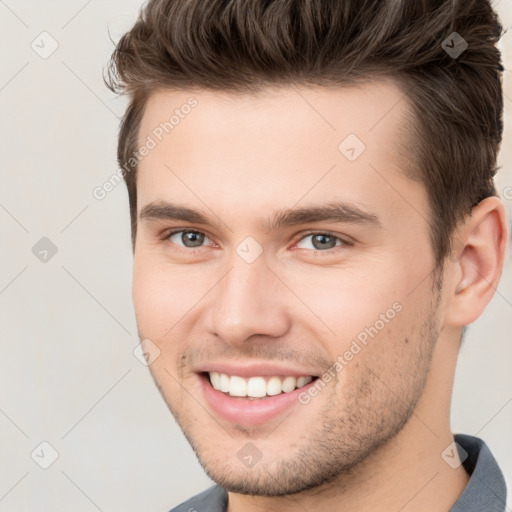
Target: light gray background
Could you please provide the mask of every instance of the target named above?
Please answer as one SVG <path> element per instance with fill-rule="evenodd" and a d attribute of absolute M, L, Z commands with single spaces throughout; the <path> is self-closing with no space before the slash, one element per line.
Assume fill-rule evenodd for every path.
<path fill-rule="evenodd" d="M 0 329 L 2 348 L 0 360 L 0 511 L 164 511 L 210 484 L 153 384 L 148 371 L 132 354 L 138 341 L 131 299 L 131 255 L 127 193 L 123 184 L 118 186 L 100 202 L 91 193 L 116 171 L 115 151 L 118 123 L 126 105 L 103 86 L 101 74 L 113 48 L 107 28 L 115 41 L 131 26 L 142 3 L 138 0 L 45 1 L 0 0 L 1 67 L 0 74 L 1 155 L 0 220 Z M 512 486 L 512 344 L 512 265 L 510 253 L 500 287 L 487 311 L 469 330 L 459 361 L 453 404 L 453 431 L 481 435 L 492 449 Z M 506 131 L 497 186 L 501 192 L 512 185 L 512 133 L 509 127 L 512 113 L 512 36 L 508 32 L 501 41 L 506 69 Z M 31 251 L 42 237 L 49 237 L 59 251 L 44 264 Z M 496 4 L 505 28 L 512 25 L 512 0 L 502 0 Z M 51 38 L 39 35 L 46 30 L 59 45 L 56 51 L 44 60 L 31 47 L 33 40 L 41 52 L 51 50 Z M 46 440 L 59 455 L 47 470 L 37 465 L 51 462 L 51 449 L 39 444 Z M 508 189 L 507 210 L 512 212 L 512 189 Z"/>

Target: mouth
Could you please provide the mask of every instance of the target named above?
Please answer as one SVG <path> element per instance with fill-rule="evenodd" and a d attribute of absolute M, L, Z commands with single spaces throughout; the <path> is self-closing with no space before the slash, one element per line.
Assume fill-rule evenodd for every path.
<path fill-rule="evenodd" d="M 241 398 L 251 400 L 266 399 L 280 395 L 291 393 L 298 389 L 302 388 L 317 379 L 318 377 L 310 375 L 296 376 L 289 375 L 257 376 L 245 377 L 212 371 L 203 373 L 214 390 L 218 391 L 231 398 Z"/>
<path fill-rule="evenodd" d="M 197 373 L 205 402 L 211 414 L 231 424 L 239 424 L 256 426 L 288 416 L 299 405 L 298 413 L 304 415 L 306 410 L 299 400 L 301 395 L 306 392 L 310 386 L 314 386 L 319 377 L 315 375 L 302 373 L 282 367 L 272 367 L 268 365 L 253 365 L 249 367 L 237 367 L 223 364 L 213 365 L 213 368 L 203 369 Z"/>

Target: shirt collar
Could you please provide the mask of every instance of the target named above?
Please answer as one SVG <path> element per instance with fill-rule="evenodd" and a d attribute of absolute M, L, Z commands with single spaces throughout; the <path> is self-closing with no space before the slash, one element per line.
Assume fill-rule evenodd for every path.
<path fill-rule="evenodd" d="M 464 468 L 470 476 L 469 483 L 453 507 L 449 512 L 480 512 L 484 510 L 488 512 L 504 512 L 506 508 L 506 485 L 501 471 L 494 457 L 484 441 L 476 437 L 457 433 L 454 437 Z"/>

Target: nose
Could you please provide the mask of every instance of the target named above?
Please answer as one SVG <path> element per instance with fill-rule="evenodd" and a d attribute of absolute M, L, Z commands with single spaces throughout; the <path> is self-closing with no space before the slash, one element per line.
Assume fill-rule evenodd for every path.
<path fill-rule="evenodd" d="M 286 305 L 287 295 L 284 290 L 284 285 L 268 267 L 263 257 L 259 257 L 255 262 L 248 263 L 235 254 L 229 271 L 214 289 L 210 301 L 208 318 L 207 322 L 209 331 L 231 345 L 238 345 L 242 344 L 252 337 L 272 337 L 276 338 L 284 335 L 290 327 L 289 309 Z"/>

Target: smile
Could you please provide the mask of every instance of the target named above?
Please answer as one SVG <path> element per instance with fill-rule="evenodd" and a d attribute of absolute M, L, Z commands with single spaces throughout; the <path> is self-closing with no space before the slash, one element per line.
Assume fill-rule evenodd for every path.
<path fill-rule="evenodd" d="M 313 381 L 313 376 L 301 376 L 297 377 L 293 376 L 257 376 L 246 378 L 213 371 L 208 373 L 209 380 L 213 388 L 226 394 L 231 397 L 248 398 L 260 398 L 276 396 L 285 393 L 289 393 L 308 384 Z"/>
<path fill-rule="evenodd" d="M 285 368 L 275 368 L 273 372 L 267 367 L 260 372 L 255 368 L 249 368 L 238 369 L 244 376 L 237 375 L 238 371 L 235 367 L 229 373 L 225 371 L 204 370 L 198 373 L 199 380 L 202 390 L 204 399 L 208 407 L 215 416 L 232 424 L 261 425 L 288 413 L 299 404 L 301 413 L 305 410 L 298 400 L 299 394 L 316 384 L 317 376 L 300 374 L 292 375 L 286 375 Z"/>

